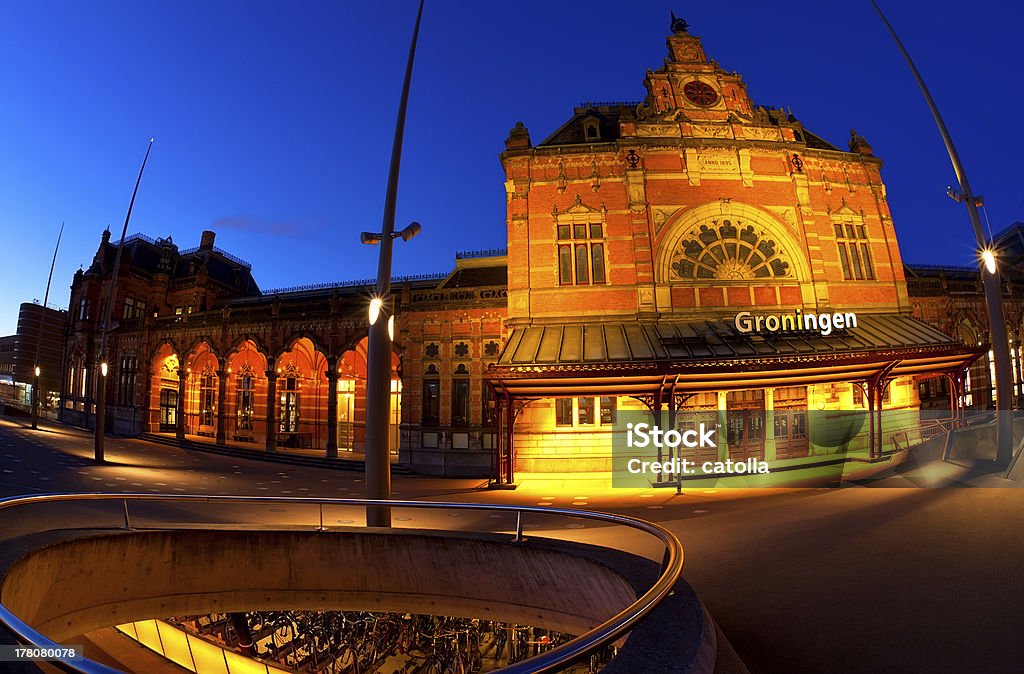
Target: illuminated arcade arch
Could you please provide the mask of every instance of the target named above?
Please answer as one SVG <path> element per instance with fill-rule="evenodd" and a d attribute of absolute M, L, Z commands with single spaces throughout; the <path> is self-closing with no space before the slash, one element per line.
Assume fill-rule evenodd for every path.
<path fill-rule="evenodd" d="M 364 338 L 356 344 L 346 349 L 338 359 L 338 447 L 340 451 L 365 451 L 366 384 L 367 366 L 366 362 L 368 339 Z M 391 412 L 389 424 L 390 449 L 393 455 L 397 453 L 400 445 L 400 429 L 402 409 L 402 381 L 400 375 L 401 360 L 393 350 L 391 368 Z"/>
<path fill-rule="evenodd" d="M 277 446 L 283 448 L 320 448 L 326 444 L 327 395 L 326 358 L 308 337 L 298 337 L 291 340 L 289 346 L 279 354 L 275 364 L 277 378 L 275 428 L 267 430 L 277 434 Z"/>
<path fill-rule="evenodd" d="M 187 375 L 185 397 L 183 408 L 186 434 L 215 437 L 217 432 L 219 405 L 218 397 L 221 369 L 220 360 L 214 352 L 209 342 L 204 340 L 195 345 L 185 361 Z"/>
<path fill-rule="evenodd" d="M 173 345 L 165 342 L 158 348 L 152 363 L 150 387 L 149 430 L 163 432 L 174 432 L 178 423 L 179 405 L 179 358 Z"/>
<path fill-rule="evenodd" d="M 265 443 L 266 434 L 267 372 L 267 358 L 252 339 L 246 339 L 237 344 L 225 357 L 227 382 L 225 400 L 228 413 L 226 420 L 227 427 L 225 435 L 226 439 L 242 442 Z"/>

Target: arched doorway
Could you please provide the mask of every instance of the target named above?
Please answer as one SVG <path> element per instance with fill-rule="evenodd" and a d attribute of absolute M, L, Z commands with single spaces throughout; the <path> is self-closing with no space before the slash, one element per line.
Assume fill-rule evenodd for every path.
<path fill-rule="evenodd" d="M 164 343 L 158 350 L 153 365 L 151 382 L 149 387 L 150 395 L 149 411 L 150 409 L 149 427 L 151 431 L 170 433 L 175 432 L 178 422 L 179 408 L 179 359 L 172 345 Z"/>

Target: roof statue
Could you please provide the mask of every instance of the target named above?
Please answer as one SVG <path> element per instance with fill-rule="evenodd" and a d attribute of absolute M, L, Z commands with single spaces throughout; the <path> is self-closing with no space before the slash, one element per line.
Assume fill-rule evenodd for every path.
<path fill-rule="evenodd" d="M 688 24 L 686 20 L 675 16 L 674 12 L 671 12 L 671 21 L 670 28 L 673 33 L 686 33 L 688 29 Z"/>

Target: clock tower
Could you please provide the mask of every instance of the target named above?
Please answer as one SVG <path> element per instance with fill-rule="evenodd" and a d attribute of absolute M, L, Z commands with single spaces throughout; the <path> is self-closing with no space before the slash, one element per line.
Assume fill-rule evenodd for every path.
<path fill-rule="evenodd" d="M 647 91 L 646 104 L 647 110 L 655 115 L 681 119 L 685 118 L 709 122 L 726 122 L 734 111 L 746 116 L 752 116 L 753 108 L 740 74 L 725 71 L 715 62 L 708 59 L 699 38 L 690 34 L 686 21 L 672 15 L 672 33 L 667 39 L 669 55 L 666 59 L 664 67 L 655 71 L 648 71 L 645 81 Z"/>

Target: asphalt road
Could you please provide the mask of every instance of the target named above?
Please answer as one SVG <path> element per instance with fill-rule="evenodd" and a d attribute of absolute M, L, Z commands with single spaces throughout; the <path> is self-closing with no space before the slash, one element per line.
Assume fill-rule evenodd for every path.
<path fill-rule="evenodd" d="M 752 672 L 1018 672 L 1024 669 L 1024 639 L 1019 638 L 1024 607 L 1024 490 L 975 485 L 1012 485 L 993 478 L 964 477 L 965 487 L 915 489 L 913 476 L 894 476 L 865 488 L 772 490 L 696 489 L 677 496 L 672 490 L 615 490 L 581 479 L 530 479 L 515 491 L 484 491 L 482 481 L 399 476 L 393 480 L 393 495 L 399 499 L 550 505 L 630 514 L 665 524 L 682 539 L 686 553 L 684 573 Z M 362 474 L 225 457 L 125 439 L 107 438 L 107 465 L 93 463 L 91 435 L 53 424 L 31 432 L 20 420 L 0 418 L 0 495 L 64 491 L 269 496 L 362 497 Z M 139 524 L 184 521 L 260 525 L 268 521 L 300 527 L 316 527 L 319 515 L 315 506 L 269 504 L 212 508 L 205 504 L 155 508 L 133 504 L 132 519 Z M 527 518 L 525 531 L 615 547 L 655 558 L 661 554 L 655 544 L 642 534 L 555 517 Z M 395 510 L 395 526 L 506 530 L 514 526 L 510 515 Z M 124 516 L 119 504 L 60 507 L 61 526 L 118 526 Z M 42 509 L 30 518 L 5 516 L 0 533 L 4 538 L 37 528 L 48 515 Z M 326 526 L 361 524 L 361 509 L 331 506 L 325 512 Z"/>

